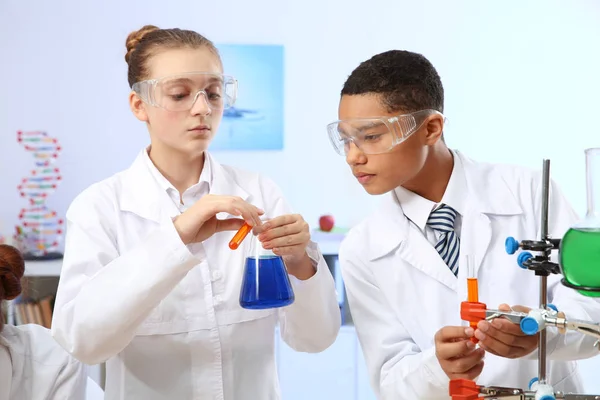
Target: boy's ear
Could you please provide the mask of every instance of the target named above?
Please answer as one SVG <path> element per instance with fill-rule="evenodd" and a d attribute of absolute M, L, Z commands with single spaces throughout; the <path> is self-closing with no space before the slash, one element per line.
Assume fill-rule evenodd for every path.
<path fill-rule="evenodd" d="M 425 144 L 430 145 L 435 144 L 441 137 L 443 140 L 444 117 L 439 114 L 434 114 L 428 118 L 424 125 L 426 130 L 425 135 Z"/>

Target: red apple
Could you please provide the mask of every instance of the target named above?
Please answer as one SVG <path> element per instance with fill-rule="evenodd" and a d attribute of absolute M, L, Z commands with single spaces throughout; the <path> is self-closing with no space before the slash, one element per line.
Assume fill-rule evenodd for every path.
<path fill-rule="evenodd" d="M 326 232 L 330 232 L 334 227 L 334 220 L 333 216 L 329 215 L 324 215 L 319 218 L 319 225 L 321 230 Z"/>

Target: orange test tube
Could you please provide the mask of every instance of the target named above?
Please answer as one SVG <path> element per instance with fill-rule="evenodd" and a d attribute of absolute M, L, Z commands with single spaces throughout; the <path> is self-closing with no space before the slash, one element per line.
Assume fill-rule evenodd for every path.
<path fill-rule="evenodd" d="M 236 250 L 248 234 L 252 229 L 252 228 L 248 223 L 244 223 L 242 226 L 236 233 L 229 243 L 229 248 L 232 250 Z"/>
<path fill-rule="evenodd" d="M 467 278 L 468 300 L 469 303 L 478 303 L 478 282 L 477 278 Z M 471 321 L 470 326 L 473 330 L 477 330 L 478 321 Z M 471 339 L 472 342 L 476 344 L 478 343 L 478 339 L 473 336 Z"/>
<path fill-rule="evenodd" d="M 468 302 L 478 302 L 478 282 L 477 278 L 467 278 L 468 300 Z"/>
<path fill-rule="evenodd" d="M 478 281 L 475 274 L 473 260 L 471 256 L 466 256 L 467 266 L 467 275 L 468 273 L 467 282 L 467 301 L 470 303 L 478 303 Z M 470 321 L 470 327 L 475 330 L 477 329 L 478 321 Z M 479 340 L 472 336 L 471 341 L 476 344 Z"/>

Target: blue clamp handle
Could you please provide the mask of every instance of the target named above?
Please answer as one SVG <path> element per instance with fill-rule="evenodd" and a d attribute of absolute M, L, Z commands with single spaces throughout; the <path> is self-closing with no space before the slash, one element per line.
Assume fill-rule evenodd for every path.
<path fill-rule="evenodd" d="M 556 399 L 554 395 L 546 394 L 548 395 L 544 395 L 538 400 L 556 400 Z M 539 379 L 536 377 L 534 378 L 532 378 L 529 383 L 529 389 L 531 390 L 534 383 L 538 382 Z"/>
<path fill-rule="evenodd" d="M 535 377 L 531 379 L 528 386 L 529 390 L 533 389 L 532 388 L 532 385 L 538 381 L 540 379 L 537 377 Z"/>
<path fill-rule="evenodd" d="M 556 306 L 552 304 L 547 304 L 547 307 L 555 311 L 556 312 L 558 312 L 558 310 Z"/>
<path fill-rule="evenodd" d="M 532 317 L 527 317 L 523 318 L 520 323 L 520 327 L 523 333 L 527 335 L 534 335 L 538 332 L 539 328 L 539 325 L 537 321 Z"/>
<path fill-rule="evenodd" d="M 513 237 L 507 237 L 505 241 L 505 249 L 507 253 L 511 255 L 513 254 L 518 250 L 519 246 L 519 242 Z"/>
<path fill-rule="evenodd" d="M 523 252 L 518 255 L 517 260 L 518 265 L 523 269 L 527 269 L 527 268 L 524 264 L 526 261 L 533 257 L 533 255 L 529 252 Z"/>

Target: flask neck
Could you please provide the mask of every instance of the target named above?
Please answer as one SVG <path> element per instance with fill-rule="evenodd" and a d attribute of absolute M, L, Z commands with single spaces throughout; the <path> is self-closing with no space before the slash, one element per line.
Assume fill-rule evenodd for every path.
<path fill-rule="evenodd" d="M 600 217 L 600 148 L 591 148 L 585 150 L 586 158 L 586 181 L 587 203 L 587 217 Z"/>

